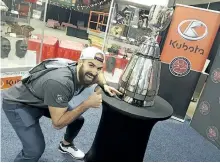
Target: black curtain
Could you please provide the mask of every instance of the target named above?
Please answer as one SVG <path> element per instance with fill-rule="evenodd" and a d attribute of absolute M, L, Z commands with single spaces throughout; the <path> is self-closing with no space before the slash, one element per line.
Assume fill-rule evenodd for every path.
<path fill-rule="evenodd" d="M 47 8 L 46 18 L 46 22 L 49 19 L 51 19 L 59 21 L 60 25 L 63 22 L 68 23 L 69 18 L 71 11 L 71 9 L 64 7 L 57 6 L 55 5 L 49 4 Z"/>
<path fill-rule="evenodd" d="M 3 0 L 3 1 L 5 4 L 9 9 L 9 11 L 12 10 L 12 0 Z"/>
<path fill-rule="evenodd" d="M 46 22 L 49 19 L 51 19 L 59 21 L 60 25 L 63 21 L 64 22 L 68 23 L 70 15 L 71 13 L 71 16 L 70 23 L 77 26 L 77 22 L 80 21 L 84 24 L 84 27 L 88 27 L 89 15 L 88 13 L 85 13 L 73 10 L 73 8 L 71 12 L 71 9 L 54 5 L 50 4 L 49 4 L 47 8 L 46 18 Z"/>
<path fill-rule="evenodd" d="M 77 26 L 77 21 L 80 21 L 84 23 L 84 27 L 88 27 L 89 15 L 89 14 L 73 10 L 72 10 L 70 23 Z"/>
<path fill-rule="evenodd" d="M 204 71 L 209 74 L 215 58 L 218 50 L 218 48 L 220 44 L 220 29 L 219 29 L 216 36 L 211 49 L 209 54 L 208 58 L 210 61 L 210 62 L 206 70 Z"/>
<path fill-rule="evenodd" d="M 209 8 L 207 9 L 213 10 L 220 11 L 220 2 L 213 2 L 215 3 L 210 3 L 210 6 L 208 3 L 204 4 L 193 5 L 193 6 L 206 9 Z"/>

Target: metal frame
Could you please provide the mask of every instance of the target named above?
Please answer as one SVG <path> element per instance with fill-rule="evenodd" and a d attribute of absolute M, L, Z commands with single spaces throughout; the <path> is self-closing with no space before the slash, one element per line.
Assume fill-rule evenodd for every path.
<path fill-rule="evenodd" d="M 41 61 L 43 47 L 44 35 L 44 31 L 46 24 L 46 17 L 48 2 L 50 0 L 46 0 L 45 7 L 44 16 L 44 20 L 43 21 L 44 25 L 42 29 L 42 35 L 41 33 L 42 37 L 41 40 L 40 53 L 38 63 Z"/>
<path fill-rule="evenodd" d="M 107 36 L 109 31 L 109 27 L 111 22 L 113 10 L 114 9 L 113 4 L 114 6 L 114 0 L 112 0 L 111 3 L 108 17 L 108 22 L 107 22 L 105 34 L 103 42 L 102 51 L 104 51 L 105 43 L 106 45 Z"/>

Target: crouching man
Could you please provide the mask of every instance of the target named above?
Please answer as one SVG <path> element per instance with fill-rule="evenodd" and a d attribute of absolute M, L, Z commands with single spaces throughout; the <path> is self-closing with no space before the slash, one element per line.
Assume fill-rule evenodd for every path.
<path fill-rule="evenodd" d="M 102 71 L 105 54 L 100 50 L 94 47 L 88 47 L 82 51 L 80 59 L 76 65 L 65 67 L 61 67 L 50 71 L 28 83 L 28 86 L 22 82 L 20 82 L 3 92 L 3 98 L 2 107 L 8 119 L 22 143 L 23 148 L 14 160 L 17 162 L 34 162 L 38 161 L 44 151 L 45 147 L 44 135 L 43 134 L 38 120 L 43 116 L 51 118 L 53 126 L 57 129 L 61 129 L 67 126 L 63 140 L 61 140 L 58 149 L 63 153 L 67 153 L 76 159 L 80 159 L 84 158 L 84 154 L 81 150 L 77 149 L 73 142 L 84 122 L 84 118 L 80 115 L 90 108 L 100 108 L 102 101 L 102 97 L 101 93 L 97 91 L 92 94 L 84 101 L 74 108 L 68 110 L 68 103 L 74 96 L 79 95 L 84 89 L 96 84 L 100 85 L 102 88 L 112 96 L 116 94 L 121 94 L 117 90 L 107 85 Z"/>

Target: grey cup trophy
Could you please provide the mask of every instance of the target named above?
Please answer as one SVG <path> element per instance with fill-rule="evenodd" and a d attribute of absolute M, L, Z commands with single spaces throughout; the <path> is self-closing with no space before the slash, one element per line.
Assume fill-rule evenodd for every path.
<path fill-rule="evenodd" d="M 159 45 L 156 38 L 159 32 L 165 30 L 168 26 L 172 18 L 173 10 L 174 9 L 163 6 L 153 5 L 150 10 L 148 21 L 148 25 L 152 32 L 151 36 L 146 38 L 146 39 L 139 47 L 138 51 L 133 55 L 120 78 L 119 85 L 119 89 L 123 94 L 121 99 L 130 104 L 141 107 L 146 106 L 150 106 L 154 105 L 154 100 L 158 93 L 160 82 L 160 72 L 161 68 L 160 55 L 160 50 Z"/>

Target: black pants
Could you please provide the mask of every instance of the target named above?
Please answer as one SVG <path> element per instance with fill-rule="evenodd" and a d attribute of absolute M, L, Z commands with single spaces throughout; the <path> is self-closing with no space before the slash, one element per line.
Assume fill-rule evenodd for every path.
<path fill-rule="evenodd" d="M 74 139 L 78 134 L 84 123 L 84 117 L 82 116 L 78 117 L 77 119 L 67 126 L 66 132 L 64 136 L 64 139 L 68 142 L 70 143 L 73 142 Z M 45 109 L 43 115 L 44 116 L 50 118 L 51 118 L 49 111 L 49 109 Z"/>
<path fill-rule="evenodd" d="M 15 131 L 22 143 L 23 147 L 23 148 L 20 153 L 19 153 L 15 159 L 15 162 L 35 162 L 39 160 L 45 149 L 45 145 L 44 136 L 41 129 L 39 122 L 39 119 L 43 116 L 50 118 L 49 110 L 47 109 L 42 109 L 31 107 L 27 105 L 17 104 L 7 104 L 9 103 L 3 101 L 2 106 L 3 109 L 8 119 Z M 82 116 L 77 119 L 67 126 L 66 132 L 64 136 L 64 138 L 66 141 L 71 143 L 77 135 L 82 127 L 84 122 L 84 118 Z"/>

